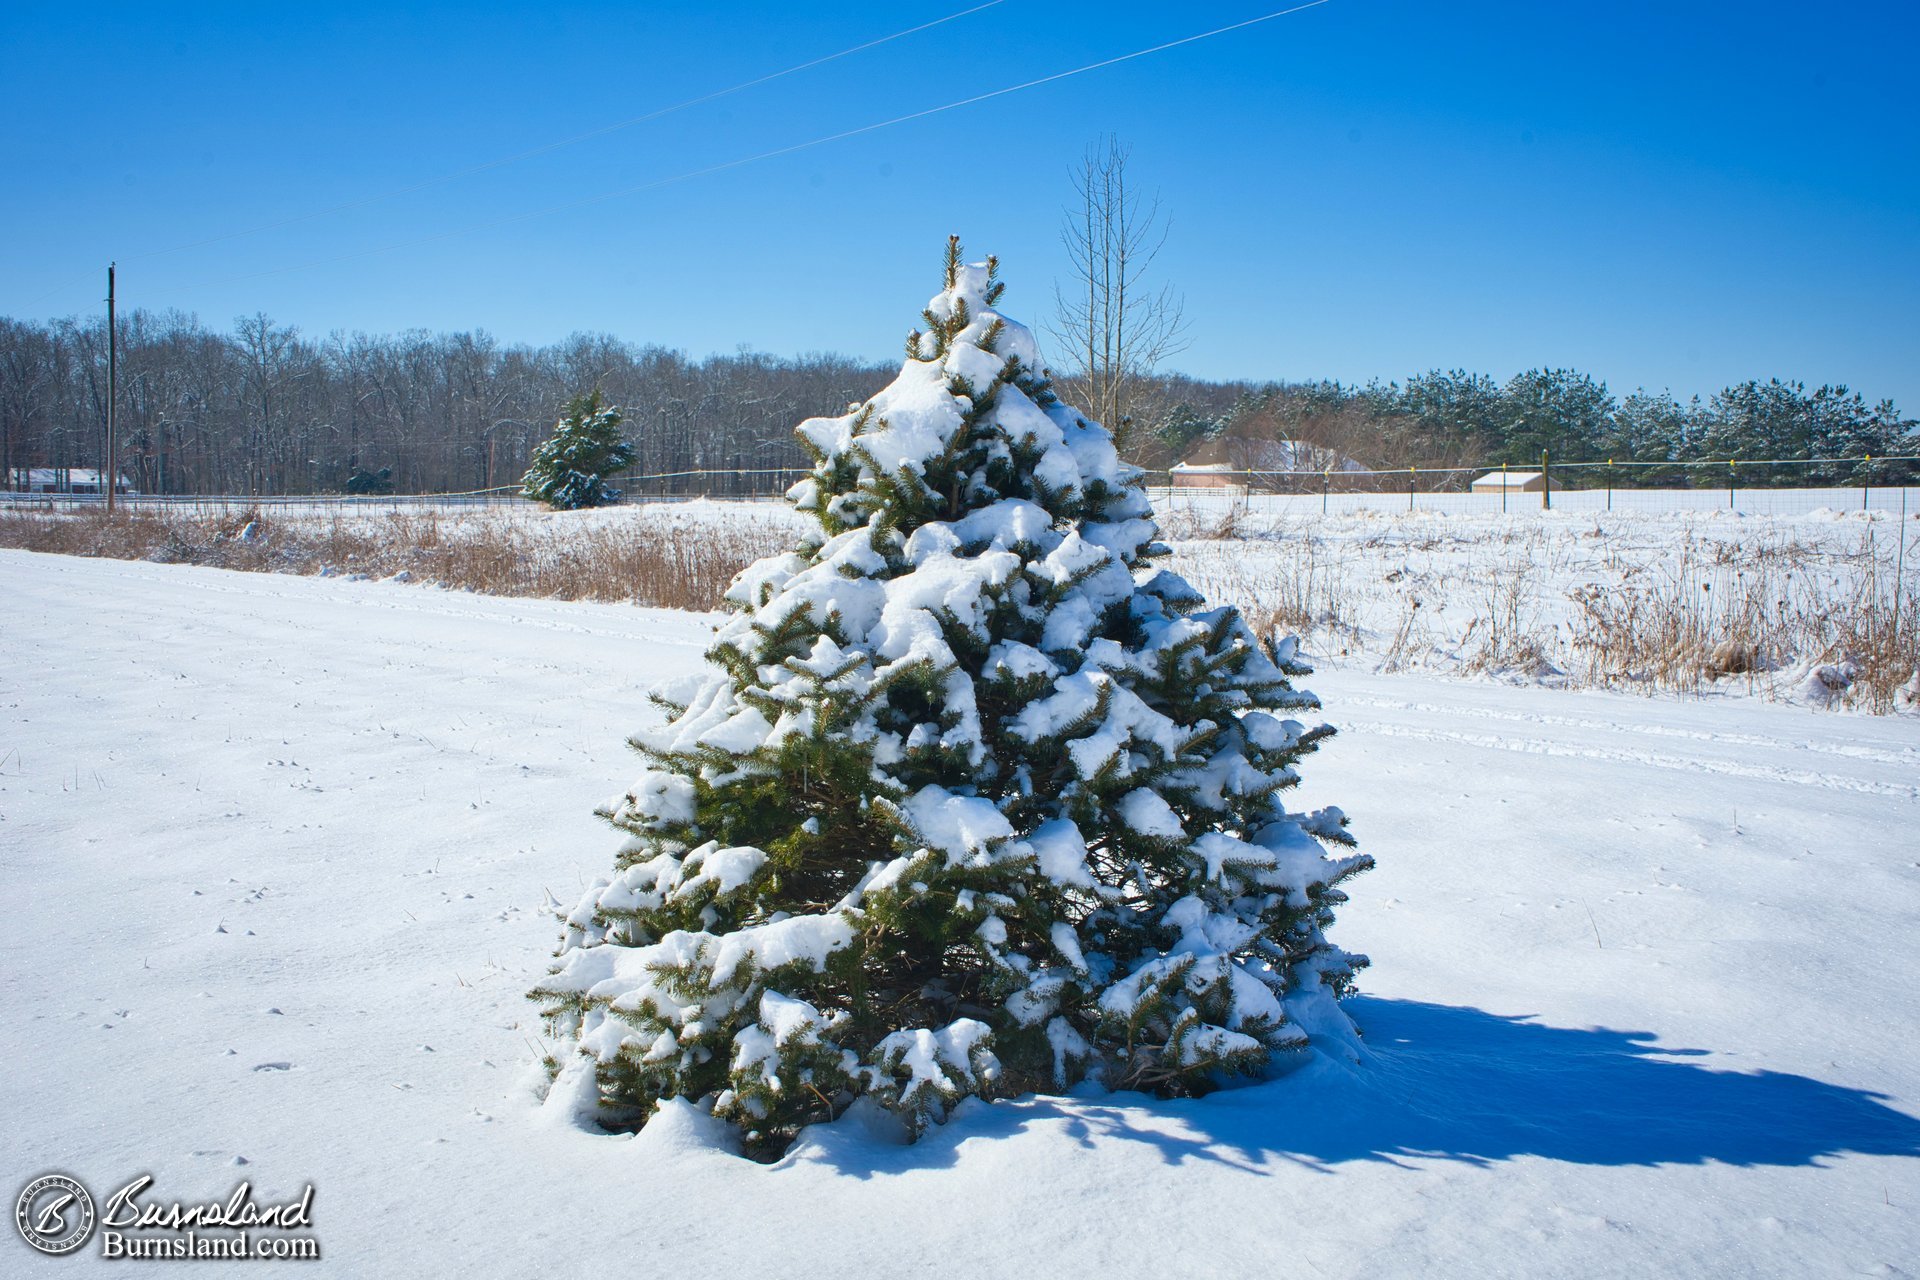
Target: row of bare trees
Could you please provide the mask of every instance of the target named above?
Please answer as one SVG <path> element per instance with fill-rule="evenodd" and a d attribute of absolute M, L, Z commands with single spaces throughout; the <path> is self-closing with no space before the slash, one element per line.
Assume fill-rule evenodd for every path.
<path fill-rule="evenodd" d="M 785 358 L 749 353 L 695 360 L 677 351 L 586 333 L 546 347 L 504 346 L 485 332 L 310 335 L 261 314 L 239 318 L 229 333 L 212 330 L 191 314 L 135 310 L 119 321 L 119 397 L 114 458 L 107 459 L 106 331 L 103 318 L 36 323 L 0 318 L 0 486 L 19 487 L 24 469 L 112 469 L 145 493 L 299 494 L 359 489 L 369 479 L 400 492 L 461 492 L 515 483 L 567 398 L 597 388 L 622 411 L 639 453 L 634 472 L 761 471 L 806 465 L 791 428 L 803 417 L 839 411 L 884 385 L 889 369 L 833 354 Z M 1147 280 L 1167 228 L 1156 201 L 1128 182 L 1126 149 L 1109 137 L 1090 148 L 1073 176 L 1075 199 L 1063 227 L 1072 278 L 1059 288 L 1055 332 L 1060 391 L 1070 403 L 1113 427 L 1125 450 L 1158 462 L 1150 427 L 1175 409 L 1223 411 L 1244 391 L 1158 375 L 1157 366 L 1183 344 L 1179 300 Z M 649 488 L 654 492 L 768 492 L 777 479 L 700 477 Z"/>
<path fill-rule="evenodd" d="M 486 333 L 335 334 L 317 341 L 261 315 L 240 318 L 229 332 L 214 331 L 189 314 L 132 311 L 120 318 L 117 468 L 142 493 L 296 494 L 342 490 L 356 470 L 386 470 L 400 492 L 459 492 L 514 483 L 567 397 L 596 386 L 624 409 L 639 452 L 637 471 L 744 470 L 805 465 L 791 429 L 802 417 L 841 409 L 883 385 L 887 369 L 832 355 L 785 358 L 749 353 L 700 359 L 603 335 L 579 335 L 548 347 L 504 346 Z M 106 423 L 106 332 L 101 318 L 33 324 L 0 317 L 0 478 L 18 488 L 17 471 L 32 467 L 97 468 L 102 466 Z"/>
<path fill-rule="evenodd" d="M 133 311 L 121 318 L 117 469 L 141 493 L 302 494 L 347 491 L 357 471 L 403 493 L 462 492 L 515 484 L 568 398 L 596 387 L 621 410 L 638 455 L 633 473 L 765 472 L 807 465 L 792 429 L 803 417 L 840 412 L 884 385 L 892 369 L 833 354 L 785 358 L 752 352 L 701 359 L 604 335 L 578 335 L 550 347 L 504 346 L 484 332 L 333 335 L 316 341 L 258 314 L 217 333 L 187 314 Z M 1753 483 L 1845 483 L 1864 477 L 1887 483 L 1918 469 L 1891 459 L 1920 452 L 1920 424 L 1844 388 L 1752 381 L 1685 404 L 1663 393 L 1614 397 L 1601 382 L 1569 370 L 1529 370 L 1502 384 L 1482 375 L 1440 370 L 1393 383 L 1218 384 L 1155 371 L 1130 361 L 1123 378 L 1088 378 L 1083 368 L 1056 381 L 1070 403 L 1093 415 L 1118 408 L 1129 458 L 1156 471 L 1184 458 L 1275 470 L 1343 469 L 1348 458 L 1375 470 L 1535 464 L 1544 449 L 1563 464 L 1612 460 L 1640 465 L 1621 479 L 1688 484 L 1686 465 L 1704 459 L 1877 458 L 1867 471 L 1852 463 L 1774 470 Z M 100 468 L 106 441 L 106 336 L 102 319 L 35 324 L 0 318 L 0 484 L 20 488 L 27 468 Z M 698 475 L 634 487 L 639 494 L 773 494 L 790 475 Z"/>

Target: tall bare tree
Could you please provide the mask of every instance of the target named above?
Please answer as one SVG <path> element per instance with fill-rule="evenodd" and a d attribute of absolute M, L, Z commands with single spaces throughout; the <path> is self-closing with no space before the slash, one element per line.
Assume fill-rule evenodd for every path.
<path fill-rule="evenodd" d="M 1077 201 L 1069 207 L 1060 233 L 1069 257 L 1070 280 L 1056 285 L 1057 317 L 1051 335 L 1074 363 L 1057 378 L 1066 399 L 1109 427 L 1125 455 L 1131 453 L 1140 424 L 1135 421 L 1136 400 L 1143 384 L 1157 365 L 1186 346 L 1182 299 L 1166 284 L 1154 290 L 1147 277 L 1170 229 L 1156 195 L 1145 197 L 1128 182 L 1129 150 L 1111 135 L 1089 147 L 1072 177 Z"/>

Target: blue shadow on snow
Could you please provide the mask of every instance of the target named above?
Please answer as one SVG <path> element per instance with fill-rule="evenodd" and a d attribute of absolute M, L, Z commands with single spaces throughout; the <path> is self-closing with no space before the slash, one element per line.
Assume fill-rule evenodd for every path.
<path fill-rule="evenodd" d="M 1807 1166 L 1847 1153 L 1920 1157 L 1920 1119 L 1887 1105 L 1887 1096 L 1783 1072 L 1722 1070 L 1686 1060 L 1706 1051 L 1659 1048 L 1650 1032 L 1558 1027 L 1464 1007 L 1360 997 L 1347 1006 L 1365 1031 L 1371 1060 L 1352 1070 L 1322 1058 L 1279 1080 L 1181 1101 L 1158 1101 L 1134 1094 L 1021 1099 L 970 1107 L 909 1149 L 822 1141 L 813 1156 L 858 1177 L 950 1163 L 960 1142 L 1049 1127 L 1088 1147 L 1126 1141 L 1156 1146 L 1168 1163 L 1205 1159 L 1260 1172 L 1275 1162 L 1319 1168 L 1349 1161 L 1447 1160 L 1483 1164 L 1524 1156 L 1591 1165 L 1701 1164 Z"/>

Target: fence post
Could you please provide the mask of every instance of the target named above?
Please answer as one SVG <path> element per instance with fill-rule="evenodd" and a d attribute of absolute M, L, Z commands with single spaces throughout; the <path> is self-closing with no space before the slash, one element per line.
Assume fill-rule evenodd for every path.
<path fill-rule="evenodd" d="M 1729 511 L 1735 511 L 1735 491 L 1736 485 L 1735 476 L 1737 468 L 1736 460 L 1729 458 Z"/>
<path fill-rule="evenodd" d="M 1508 466 L 1504 460 L 1501 465 L 1501 509 L 1503 515 L 1507 513 Z"/>
<path fill-rule="evenodd" d="M 1328 505 L 1330 490 L 1331 465 L 1323 473 L 1323 517 L 1328 514 Z"/>
<path fill-rule="evenodd" d="M 1871 472 L 1872 458 L 1870 453 L 1865 455 L 1864 460 L 1862 513 L 1868 512 L 1871 487 Z"/>
<path fill-rule="evenodd" d="M 1414 511 L 1414 497 L 1417 486 L 1417 466 L 1409 466 L 1409 512 Z"/>
<path fill-rule="evenodd" d="M 1541 474 L 1543 482 L 1542 495 L 1542 511 L 1551 510 L 1550 454 L 1548 449 L 1543 449 L 1541 455 Z"/>
<path fill-rule="evenodd" d="M 1606 511 L 1611 512 L 1611 498 L 1614 480 L 1614 460 L 1609 458 L 1607 464 L 1609 469 L 1606 475 L 1607 494 L 1606 499 Z"/>

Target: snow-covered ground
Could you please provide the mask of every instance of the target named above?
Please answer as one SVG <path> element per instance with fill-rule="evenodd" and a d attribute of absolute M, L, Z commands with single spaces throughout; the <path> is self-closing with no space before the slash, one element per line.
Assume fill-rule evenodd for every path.
<path fill-rule="evenodd" d="M 1436 511 L 1390 514 L 1361 511 L 1323 518 L 1275 509 L 1237 512 L 1223 529 L 1221 513 L 1177 507 L 1164 514 L 1177 568 L 1211 597 L 1241 601 L 1254 617 L 1305 630 L 1311 647 L 1342 668 L 1426 671 L 1563 685 L 1658 688 L 1890 710 L 1920 704 L 1912 637 L 1920 627 L 1920 519 L 1831 509 L 1800 516 L 1565 512 L 1494 515 Z M 1878 700 L 1832 676 L 1848 665 L 1883 668 Z M 1752 658 L 1724 669 L 1730 650 Z"/>
<path fill-rule="evenodd" d="M 1887 711 L 1920 706 L 1920 683 L 1910 637 L 1920 630 L 1920 490 L 1874 489 L 1872 512 L 1858 510 L 1858 490 L 1767 491 L 1794 514 L 1753 515 L 1717 509 L 1602 510 L 1583 492 L 1545 513 L 1534 494 L 1501 515 L 1497 495 L 1435 495 L 1415 509 L 1354 505 L 1321 516 L 1316 498 L 1257 496 L 1250 506 L 1222 493 L 1164 493 L 1159 512 L 1176 568 L 1211 597 L 1238 601 L 1255 621 L 1301 631 L 1327 664 L 1344 669 L 1427 672 L 1566 686 L 1645 687 Z M 327 531 L 338 528 L 394 550 L 378 573 L 407 558 L 399 548 L 470 543 L 499 556 L 561 559 L 606 536 L 681 547 L 709 544 L 743 560 L 790 546 L 802 518 L 784 503 L 698 500 L 558 513 L 534 506 L 392 510 L 311 503 L 266 508 L 273 529 L 298 531 L 305 544 L 283 567 L 351 573 L 356 565 L 329 563 Z M 415 579 L 434 577 L 424 560 L 408 570 Z M 607 593 L 630 589 L 609 573 Z"/>
<path fill-rule="evenodd" d="M 697 668 L 710 619 L 629 607 L 483 598 L 426 588 L 0 552 L 0 1031 L 7 1193 L 52 1168 L 107 1190 L 145 1171 L 168 1200 L 222 1197 L 244 1176 L 266 1195 L 313 1184 L 322 1267 L 265 1269 L 355 1276 L 690 1275 L 1896 1275 L 1920 1272 L 1920 835 L 1920 722 L 1725 699 L 1680 701 L 1330 668 L 1310 681 L 1343 733 L 1305 764 L 1301 802 L 1341 804 L 1379 868 L 1354 882 L 1335 940 L 1374 957 L 1353 1007 L 1373 1046 L 1360 1070 L 1320 1061 L 1283 1080 L 1180 1104 L 1094 1094 L 975 1106 L 913 1148 L 885 1146 L 849 1122 L 813 1132 L 779 1165 L 759 1166 L 714 1149 L 684 1117 L 629 1140 L 545 1125 L 530 1092 L 537 1020 L 524 997 L 557 938 L 545 892 L 569 900 L 608 864 L 615 838 L 589 812 L 636 771 L 620 742 L 649 717 L 645 690 Z M 102 1264 L 38 1258 L 16 1239 L 0 1247 L 0 1274 L 60 1274 Z"/>

